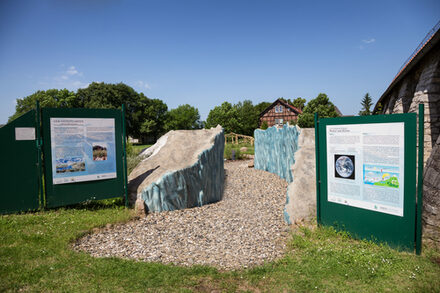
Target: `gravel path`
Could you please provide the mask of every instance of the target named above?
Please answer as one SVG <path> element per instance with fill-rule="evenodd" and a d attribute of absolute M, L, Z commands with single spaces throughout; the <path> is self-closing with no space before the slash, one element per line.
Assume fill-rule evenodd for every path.
<path fill-rule="evenodd" d="M 101 229 L 98 233 L 90 234 L 78 240 L 74 245 L 74 249 L 86 251 L 96 257 L 108 257 L 113 256 L 154 262 L 171 263 L 188 266 L 195 264 L 210 265 L 222 269 L 236 269 L 257 265 L 273 260 L 282 256 L 284 251 L 288 228 L 283 219 L 283 210 L 285 201 L 287 182 L 276 175 L 263 171 L 247 167 L 248 161 L 225 162 L 226 176 L 226 186 L 223 201 L 197 208 L 168 212 L 154 213 L 148 214 L 146 218 L 135 220 L 125 224 L 120 224 Z"/>

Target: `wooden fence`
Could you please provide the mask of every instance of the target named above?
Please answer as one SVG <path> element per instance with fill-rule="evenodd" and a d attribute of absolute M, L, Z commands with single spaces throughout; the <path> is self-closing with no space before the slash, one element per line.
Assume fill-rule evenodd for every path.
<path fill-rule="evenodd" d="M 232 132 L 228 134 L 225 134 L 225 144 L 231 143 L 232 144 L 246 143 L 249 144 L 254 145 L 254 139 L 253 137 L 244 135 L 238 134 Z"/>

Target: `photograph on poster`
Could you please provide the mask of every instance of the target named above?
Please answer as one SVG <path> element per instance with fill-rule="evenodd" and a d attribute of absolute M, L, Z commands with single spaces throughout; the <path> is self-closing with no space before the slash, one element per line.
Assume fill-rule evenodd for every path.
<path fill-rule="evenodd" d="M 53 184 L 62 184 L 116 178 L 115 122 L 113 118 L 50 118 L 53 179 Z"/>
<path fill-rule="evenodd" d="M 103 161 L 107 160 L 107 148 L 106 143 L 102 142 L 98 143 L 93 143 L 93 161 Z"/>
<path fill-rule="evenodd" d="M 351 155 L 344 155 L 336 154 L 334 155 L 335 165 L 335 177 L 354 180 L 355 178 L 355 156 Z"/>

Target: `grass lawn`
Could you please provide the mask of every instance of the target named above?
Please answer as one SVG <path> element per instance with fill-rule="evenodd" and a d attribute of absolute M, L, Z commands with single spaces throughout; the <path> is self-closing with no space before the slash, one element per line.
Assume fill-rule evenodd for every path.
<path fill-rule="evenodd" d="M 440 292 L 440 265 L 434 262 L 440 260 L 440 252 L 432 250 L 425 249 L 422 256 L 397 251 L 370 242 L 353 240 L 344 233 L 338 233 L 330 228 L 297 228 L 293 233 L 284 258 L 252 269 L 229 272 L 222 272 L 210 267 L 196 266 L 191 268 L 110 258 L 94 258 L 84 253 L 78 253 L 71 250 L 71 244 L 75 239 L 97 227 L 102 227 L 108 224 L 127 221 L 132 217 L 132 211 L 124 208 L 120 200 L 112 201 L 107 200 L 98 204 L 79 205 L 74 208 L 65 208 L 34 213 L 0 216 L 0 291 L 41 292 L 90 292 L 94 291 L 107 292 L 171 292 L 188 292 L 195 291 L 210 292 L 214 290 L 230 292 L 250 291 L 291 292 Z"/>
<path fill-rule="evenodd" d="M 142 151 L 145 149 L 151 147 L 149 146 L 153 146 L 151 144 L 149 145 L 134 145 L 132 146 L 135 153 L 137 155 Z"/>
<path fill-rule="evenodd" d="M 232 155 L 232 150 L 235 150 L 235 155 L 236 159 L 242 159 L 243 155 L 245 154 L 254 155 L 254 146 L 250 144 L 243 143 L 237 144 L 232 144 L 230 143 L 225 145 L 224 156 L 224 158 L 229 159 L 231 159 Z M 241 150 L 239 149 L 243 147 L 247 147 L 247 151 L 243 152 L 239 151 Z"/>

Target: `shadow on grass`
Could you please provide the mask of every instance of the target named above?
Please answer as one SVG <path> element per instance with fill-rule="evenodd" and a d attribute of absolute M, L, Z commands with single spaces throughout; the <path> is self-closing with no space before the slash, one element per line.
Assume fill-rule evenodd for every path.
<path fill-rule="evenodd" d="M 100 200 L 90 200 L 76 204 L 70 205 L 63 207 L 65 209 L 78 209 L 95 210 L 111 208 L 125 208 L 125 201 L 123 197 L 115 197 L 117 198 L 112 198 Z"/>

